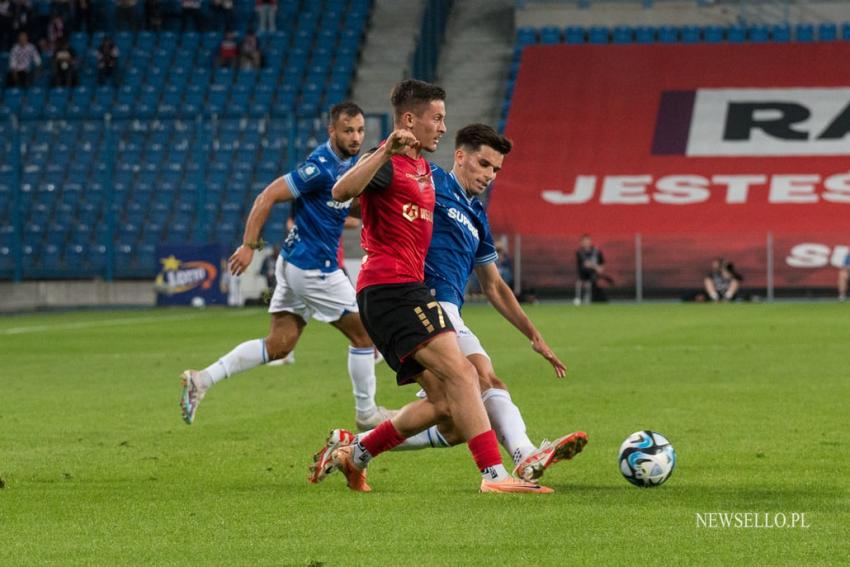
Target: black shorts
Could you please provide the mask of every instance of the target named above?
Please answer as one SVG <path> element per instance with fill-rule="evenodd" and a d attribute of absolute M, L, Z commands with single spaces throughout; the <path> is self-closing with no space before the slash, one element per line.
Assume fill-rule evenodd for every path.
<path fill-rule="evenodd" d="M 441 333 L 454 330 L 449 320 L 434 297 L 429 292 L 424 283 L 407 283 L 369 286 L 357 294 L 360 317 L 366 330 L 390 367 L 396 372 L 398 385 L 413 383 L 416 376 L 425 369 L 412 355 L 422 346 Z"/>

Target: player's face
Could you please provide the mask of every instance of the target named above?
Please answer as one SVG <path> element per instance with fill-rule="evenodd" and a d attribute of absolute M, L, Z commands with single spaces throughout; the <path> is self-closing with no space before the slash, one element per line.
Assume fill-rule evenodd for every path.
<path fill-rule="evenodd" d="M 430 102 L 418 115 L 412 112 L 405 113 L 404 118 L 405 127 L 411 131 L 419 142 L 422 150 L 432 152 L 436 151 L 440 138 L 446 133 L 445 116 L 445 105 L 444 101 L 438 100 Z"/>
<path fill-rule="evenodd" d="M 457 167 L 455 172 L 462 186 L 470 193 L 476 195 L 483 193 L 496 177 L 502 166 L 504 155 L 489 146 L 483 145 L 477 151 L 472 151 L 462 148 L 457 149 L 455 157 Z"/>
<path fill-rule="evenodd" d="M 581 240 L 581 247 L 585 249 L 590 249 L 592 246 L 592 242 L 591 238 L 587 237 L 583 237 Z"/>
<path fill-rule="evenodd" d="M 329 127 L 329 137 L 331 142 L 342 156 L 347 157 L 352 157 L 358 154 L 361 148 L 365 133 L 365 120 L 363 115 L 359 114 L 352 116 L 343 113 L 337 121 Z"/>

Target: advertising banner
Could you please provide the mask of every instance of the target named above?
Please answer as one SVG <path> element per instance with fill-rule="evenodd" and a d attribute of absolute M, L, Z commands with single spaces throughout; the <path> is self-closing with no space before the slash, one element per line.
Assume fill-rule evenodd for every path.
<path fill-rule="evenodd" d="M 225 267 L 226 252 L 223 246 L 217 244 L 205 245 L 168 245 L 159 245 L 156 256 L 158 273 L 155 280 L 157 295 L 157 305 L 192 305 L 196 306 L 213 305 L 227 305 L 227 297 L 226 286 L 223 280 L 223 271 Z"/>
<path fill-rule="evenodd" d="M 624 284 L 634 280 L 634 235 L 641 234 L 647 285 L 685 288 L 701 278 L 713 256 L 734 260 L 740 271 L 753 276 L 747 284 L 764 280 L 768 235 L 772 235 L 776 287 L 834 286 L 836 266 L 843 263 L 850 240 L 850 42 L 667 45 L 560 45 L 528 47 L 524 52 L 505 133 L 515 144 L 495 185 L 487 210 L 496 233 L 518 234 L 549 243 L 537 252 L 552 261 L 574 262 L 572 253 L 582 233 L 590 233 L 602 248 L 616 248 L 609 263 Z"/>

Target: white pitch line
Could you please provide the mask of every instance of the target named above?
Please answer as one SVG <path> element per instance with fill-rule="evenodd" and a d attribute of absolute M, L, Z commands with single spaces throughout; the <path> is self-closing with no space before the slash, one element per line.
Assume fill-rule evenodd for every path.
<path fill-rule="evenodd" d="M 54 331 L 63 331 L 112 326 L 130 325 L 156 323 L 166 321 L 189 320 L 198 318 L 201 314 L 185 314 L 183 315 L 163 315 L 152 317 L 135 317 L 107 319 L 92 321 L 84 321 L 72 323 L 64 323 L 45 325 L 37 325 L 14 327 L 0 330 L 0 335 L 12 335 L 43 332 Z M 224 312 L 217 315 L 237 315 L 241 316 L 247 313 L 241 310 L 233 313 Z"/>

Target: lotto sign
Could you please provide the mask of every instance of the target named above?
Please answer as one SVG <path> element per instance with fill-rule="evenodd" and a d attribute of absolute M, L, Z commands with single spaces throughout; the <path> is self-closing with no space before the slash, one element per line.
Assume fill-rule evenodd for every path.
<path fill-rule="evenodd" d="M 833 255 L 811 245 L 841 250 L 850 240 L 850 42 L 801 44 L 587 45 L 535 46 L 525 49 L 505 134 L 515 142 L 492 196 L 489 213 L 495 231 L 549 237 L 561 253 L 586 231 L 603 243 L 640 233 L 649 241 L 687 238 L 694 243 L 685 250 L 671 250 L 666 261 L 677 263 L 667 284 L 684 286 L 702 272 L 709 257 L 731 253 L 763 258 L 766 235 L 771 232 L 776 240 L 777 285 L 834 285 L 834 273 L 823 269 L 822 261 L 800 261 L 801 257 L 829 257 L 828 265 L 834 265 Z M 631 263 L 623 268 L 621 281 L 628 281 L 634 268 Z M 734 250 L 718 249 L 719 242 L 734 243 Z"/>

